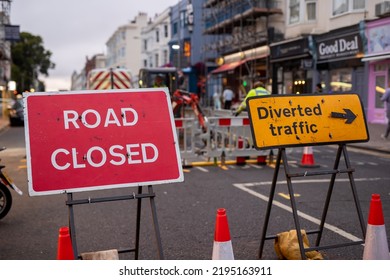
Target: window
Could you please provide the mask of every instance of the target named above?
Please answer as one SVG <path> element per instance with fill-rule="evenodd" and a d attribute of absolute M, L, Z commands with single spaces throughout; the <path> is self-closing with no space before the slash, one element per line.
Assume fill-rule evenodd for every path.
<path fill-rule="evenodd" d="M 168 38 L 169 37 L 168 30 L 168 26 L 166 23 L 164 26 L 164 34 L 165 38 Z"/>
<path fill-rule="evenodd" d="M 289 9 L 289 23 L 291 24 L 299 22 L 300 14 L 300 5 L 299 1 L 301 0 L 290 0 Z"/>
<path fill-rule="evenodd" d="M 181 11 L 180 14 L 180 27 L 185 27 L 187 24 L 187 20 L 186 11 Z"/>
<path fill-rule="evenodd" d="M 305 23 L 306 22 L 315 21 L 317 18 L 317 0 L 289 0 L 289 16 L 288 20 L 289 24 Z"/>
<path fill-rule="evenodd" d="M 336 15 L 344 13 L 348 11 L 348 0 L 333 0 L 333 15 Z"/>
<path fill-rule="evenodd" d="M 190 57 L 191 55 L 191 45 L 189 41 L 185 41 L 184 44 L 184 49 L 183 53 L 185 57 Z"/>
<path fill-rule="evenodd" d="M 143 50 L 146 51 L 147 51 L 147 40 L 143 40 Z"/>
<path fill-rule="evenodd" d="M 359 10 L 365 9 L 365 0 L 333 0 L 333 13 L 332 11 L 333 16 L 334 16 L 350 12 L 354 11 Z"/>
<path fill-rule="evenodd" d="M 315 21 L 316 19 L 316 2 L 314 1 L 306 1 L 306 16 L 307 16 L 306 20 L 309 21 Z"/>
<path fill-rule="evenodd" d="M 156 42 L 159 42 L 160 40 L 160 39 L 159 36 L 160 38 L 159 34 L 159 30 L 156 30 Z"/>
<path fill-rule="evenodd" d="M 348 92 L 352 90 L 352 78 L 351 69 L 339 69 L 331 71 L 331 82 L 330 84 L 332 93 L 333 92 Z"/>
<path fill-rule="evenodd" d="M 365 0 L 354 0 L 353 3 L 353 10 L 356 10 L 365 9 Z"/>
<path fill-rule="evenodd" d="M 168 61 L 168 52 L 169 51 L 165 50 L 163 52 L 163 62 L 165 65 Z"/>
<path fill-rule="evenodd" d="M 159 65 L 159 55 L 157 54 L 155 54 L 155 67 L 158 67 Z"/>

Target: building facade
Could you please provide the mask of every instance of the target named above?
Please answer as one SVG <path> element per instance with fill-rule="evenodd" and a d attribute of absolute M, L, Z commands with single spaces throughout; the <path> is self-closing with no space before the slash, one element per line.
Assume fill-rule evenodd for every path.
<path fill-rule="evenodd" d="M 134 19 L 127 24 L 119 27 L 117 29 L 108 40 L 106 43 L 107 50 L 106 59 L 106 68 L 124 68 L 128 69 L 132 72 L 132 76 L 136 78 L 138 71 L 142 66 L 141 61 L 139 57 L 141 53 L 141 43 L 140 36 L 142 28 L 146 27 L 148 23 L 148 17 L 146 13 L 142 13 L 140 12 Z"/>
<path fill-rule="evenodd" d="M 11 42 L 20 40 L 19 31 L 19 26 L 13 25 L 10 24 L 10 17 L 11 1 L 2 1 L 0 8 L 0 86 L 2 89 L 2 97 L 4 98 L 9 97 L 7 92 L 9 84 L 11 77 L 11 66 L 12 62 L 11 51 Z M 38 80 L 36 78 L 34 87 L 38 89 Z M 3 110 L 6 109 L 4 105 Z"/>
<path fill-rule="evenodd" d="M 171 8 L 169 8 L 157 15 L 151 20 L 148 22 L 147 26 L 141 29 L 141 67 L 160 67 L 169 64 L 170 60 L 169 54 L 169 41 L 171 37 L 170 18 Z"/>
<path fill-rule="evenodd" d="M 369 122 L 376 123 L 386 123 L 386 116 L 384 104 L 380 99 L 386 89 L 390 87 L 390 18 L 388 17 L 366 22 L 365 30 L 365 37 L 367 45 L 365 56 L 362 60 L 366 63 L 367 67 L 368 78 L 367 101 L 367 118 Z"/>
<path fill-rule="evenodd" d="M 216 39 L 205 48 L 214 50 L 219 54 L 216 58 L 216 68 L 211 72 L 213 83 L 232 88 L 235 94 L 235 100 L 237 101 L 243 98 L 252 86 L 254 80 L 260 78 L 268 82 L 271 74 L 269 70 L 269 44 L 273 41 L 282 36 L 284 29 L 284 20 L 282 7 L 283 1 L 258 0 L 248 1 L 231 0 L 227 1 L 217 0 L 207 0 L 204 5 L 205 34 L 214 35 Z"/>
<path fill-rule="evenodd" d="M 204 34 L 203 7 L 205 0 L 194 1 L 190 0 L 182 0 L 172 7 L 171 14 L 171 39 L 169 43 L 171 65 L 179 69 L 185 74 L 186 82 L 185 82 L 187 90 L 198 93 L 204 105 L 208 105 L 207 89 L 206 77 L 208 72 L 210 57 L 210 53 L 205 50 L 204 46 L 212 40 L 212 36 Z"/>
<path fill-rule="evenodd" d="M 390 50 L 384 46 L 383 42 L 386 41 L 386 35 L 389 30 L 390 1 L 341 0 L 328 2 L 322 1 L 287 0 L 283 9 L 285 16 L 285 35 L 283 40 L 270 44 L 271 53 L 272 85 L 272 92 L 278 94 L 290 94 L 311 93 L 315 92 L 316 84 L 321 83 L 324 93 L 355 93 L 359 94 L 366 112 L 367 122 L 385 123 L 386 119 L 383 104 L 380 100 L 380 96 L 389 85 L 389 66 Z"/>
<path fill-rule="evenodd" d="M 129 35 L 120 29 L 108 40 L 107 66 L 125 66 L 134 69 L 167 65 L 176 67 L 185 72 L 188 79 L 188 90 L 200 93 L 201 84 L 209 100 L 215 90 L 222 91 L 223 87 L 228 85 L 234 89 L 236 102 L 240 102 L 251 87 L 254 79 L 261 78 L 268 83 L 273 94 L 299 94 L 314 93 L 317 84 L 321 84 L 324 93 L 358 93 L 362 100 L 369 122 L 386 122 L 383 105 L 379 100 L 384 90 L 390 83 L 390 50 L 385 46 L 390 28 L 390 1 L 344 0 L 321 1 L 317 0 L 287 0 L 283 1 L 263 0 L 240 1 L 236 0 L 182 0 L 145 25 L 143 31 L 136 34 Z M 137 66 L 129 66 L 130 58 L 125 59 L 125 45 L 137 45 L 132 41 L 120 43 L 126 38 L 135 38 L 141 36 L 140 51 L 135 50 L 130 53 L 142 53 Z"/>

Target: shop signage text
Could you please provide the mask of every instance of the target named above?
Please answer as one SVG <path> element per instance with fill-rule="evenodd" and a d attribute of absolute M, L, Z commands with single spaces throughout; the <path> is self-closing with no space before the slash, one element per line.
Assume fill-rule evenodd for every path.
<path fill-rule="evenodd" d="M 361 42 L 359 35 L 355 34 L 356 35 L 351 35 L 340 38 L 329 39 L 317 42 L 317 52 L 319 60 L 340 58 L 343 57 L 354 56 L 359 53 L 362 49 Z"/>

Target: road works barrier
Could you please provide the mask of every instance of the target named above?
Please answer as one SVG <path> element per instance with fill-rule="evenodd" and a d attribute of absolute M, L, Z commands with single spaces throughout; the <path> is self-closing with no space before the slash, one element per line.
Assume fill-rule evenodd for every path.
<path fill-rule="evenodd" d="M 231 162 L 240 165 L 242 165 L 249 161 L 248 158 L 255 158 L 254 162 L 261 165 L 266 164 L 266 157 L 270 154 L 271 150 L 256 150 L 253 146 L 249 120 L 247 117 L 209 117 L 207 120 L 207 130 L 204 132 L 195 118 L 175 118 L 176 131 L 178 136 L 180 152 L 183 165 L 198 165 L 201 158 L 205 163 L 215 164 L 219 162 L 223 165 Z M 234 159 L 229 162 L 228 159 Z"/>

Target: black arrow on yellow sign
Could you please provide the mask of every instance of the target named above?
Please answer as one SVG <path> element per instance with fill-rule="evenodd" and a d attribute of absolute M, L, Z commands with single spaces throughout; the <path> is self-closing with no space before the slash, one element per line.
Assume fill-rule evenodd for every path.
<path fill-rule="evenodd" d="M 346 119 L 346 124 L 350 124 L 355 120 L 357 116 L 349 109 L 342 109 L 346 112 L 345 113 L 333 112 L 331 112 L 331 117 L 333 118 L 337 118 Z"/>

